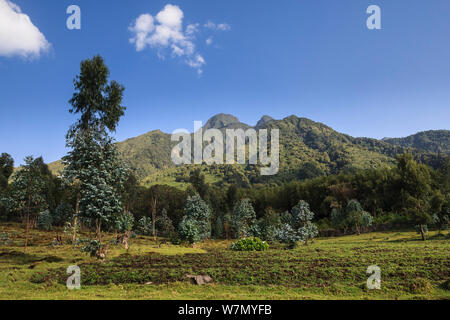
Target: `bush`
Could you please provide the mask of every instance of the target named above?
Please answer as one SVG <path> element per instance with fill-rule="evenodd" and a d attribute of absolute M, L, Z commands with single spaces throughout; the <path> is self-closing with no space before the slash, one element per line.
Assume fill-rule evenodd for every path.
<path fill-rule="evenodd" d="M 133 215 L 129 212 L 124 212 L 116 217 L 116 227 L 117 231 L 124 233 L 130 232 L 132 230 L 134 223 L 135 220 Z"/>
<path fill-rule="evenodd" d="M 192 244 L 198 242 L 202 240 L 202 238 L 198 229 L 196 222 L 191 219 L 186 219 L 186 216 L 182 221 L 179 226 L 179 234 L 181 239 L 187 241 Z"/>
<path fill-rule="evenodd" d="M 166 209 L 163 209 L 160 216 L 156 218 L 156 227 L 158 231 L 159 231 L 161 236 L 166 237 L 170 236 L 171 233 L 175 231 L 173 224 L 171 220 L 168 216 Z"/>
<path fill-rule="evenodd" d="M 259 238 L 255 237 L 250 237 L 252 238 L 246 238 L 242 239 L 231 245 L 230 249 L 236 251 L 263 251 L 268 250 L 269 246 L 267 242 L 263 241 Z"/>
<path fill-rule="evenodd" d="M 293 244 L 301 240 L 300 239 L 300 238 L 295 230 L 288 224 L 285 224 L 276 230 L 275 237 L 280 243 L 291 244 Z"/>
<path fill-rule="evenodd" d="M 53 219 L 53 218 L 49 210 L 46 210 L 39 214 L 37 221 L 37 225 L 40 230 L 43 230 L 48 231 L 52 229 Z"/>
<path fill-rule="evenodd" d="M 150 217 L 143 216 L 138 222 L 136 228 L 136 232 L 140 235 L 148 236 L 152 235 L 152 221 Z"/>

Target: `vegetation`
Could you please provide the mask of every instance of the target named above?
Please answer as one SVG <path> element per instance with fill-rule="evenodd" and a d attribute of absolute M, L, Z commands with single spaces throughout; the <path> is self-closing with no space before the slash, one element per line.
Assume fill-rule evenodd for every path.
<path fill-rule="evenodd" d="M 450 268 L 448 254 L 449 231 L 443 231 L 441 235 L 431 231 L 427 242 L 420 241 L 421 237 L 414 232 L 379 232 L 335 238 L 320 238 L 308 246 L 300 246 L 293 250 L 287 250 L 277 245 L 271 245 L 268 250 L 260 252 L 243 252 L 229 250 L 230 241 L 206 241 L 196 248 L 161 243 L 161 238 L 154 242 L 152 237 L 139 237 L 133 239 L 129 251 L 116 245 L 110 248 L 109 257 L 104 264 L 82 253 L 77 246 L 65 245 L 52 248 L 48 246 L 56 232 L 31 230 L 29 251 L 25 254 L 19 248 L 23 246 L 24 234 L 22 227 L 16 224 L 2 224 L 0 228 L 0 234 L 7 233 L 12 240 L 9 245 L 0 245 L 0 296 L 8 299 L 320 299 L 450 299 L 450 292 L 445 287 Z M 68 266 L 76 263 L 82 270 L 82 290 L 67 291 L 65 283 L 68 276 L 65 272 Z M 366 268 L 374 264 L 381 268 L 382 290 L 368 290 L 365 285 L 367 279 Z M 191 274 L 208 274 L 214 278 L 214 284 L 200 287 L 190 284 L 184 275 Z M 113 234 L 104 234 L 105 240 L 113 239 Z M 82 232 L 81 237 L 89 235 Z"/>
<path fill-rule="evenodd" d="M 263 251 L 268 250 L 269 246 L 267 242 L 263 241 L 259 238 L 255 237 L 250 237 L 252 238 L 244 238 L 239 240 L 231 245 L 230 249 L 236 251 Z"/>

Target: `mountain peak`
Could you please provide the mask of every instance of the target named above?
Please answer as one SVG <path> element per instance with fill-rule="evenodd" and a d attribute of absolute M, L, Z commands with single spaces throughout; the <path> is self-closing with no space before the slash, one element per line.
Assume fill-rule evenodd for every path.
<path fill-rule="evenodd" d="M 232 125 L 240 124 L 240 123 L 239 119 L 232 115 L 228 114 L 221 113 L 214 116 L 208 120 L 204 127 L 205 130 L 210 129 L 222 129 L 228 127 Z"/>
<path fill-rule="evenodd" d="M 275 119 L 267 115 L 265 115 L 257 122 L 256 127 L 258 128 L 263 126 L 269 122 L 275 120 Z"/>

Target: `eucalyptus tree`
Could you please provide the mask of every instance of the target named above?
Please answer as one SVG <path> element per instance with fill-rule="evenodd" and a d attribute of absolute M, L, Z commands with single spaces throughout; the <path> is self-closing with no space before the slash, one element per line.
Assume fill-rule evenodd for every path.
<path fill-rule="evenodd" d="M 118 123 L 126 108 L 122 104 L 124 87 L 113 81 L 109 81 L 109 70 L 99 55 L 81 62 L 80 74 L 74 79 L 75 92 L 70 100 L 71 107 L 70 112 L 74 114 L 80 114 L 79 120 L 71 126 L 66 137 L 66 145 L 70 150 L 67 156 L 63 158 L 64 166 L 63 177 L 66 183 L 78 182 L 79 186 L 79 193 L 77 200 L 78 215 L 88 219 L 96 227 L 97 239 L 101 240 L 102 225 L 113 225 L 118 217 L 123 211 L 121 199 L 121 193 L 127 174 L 126 168 L 120 159 L 118 150 L 110 136 L 116 129 Z"/>

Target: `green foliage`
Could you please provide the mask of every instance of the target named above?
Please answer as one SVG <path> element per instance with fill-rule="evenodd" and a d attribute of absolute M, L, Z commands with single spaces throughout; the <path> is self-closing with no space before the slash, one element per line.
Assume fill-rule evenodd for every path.
<path fill-rule="evenodd" d="M 234 251 L 263 251 L 268 250 L 269 246 L 267 242 L 263 241 L 259 238 L 255 237 L 250 237 L 252 238 L 244 238 L 239 240 L 231 245 L 230 249 Z"/>
<path fill-rule="evenodd" d="M 152 235 L 153 231 L 152 230 L 152 221 L 150 217 L 144 216 L 137 222 L 136 231 L 138 234 L 148 236 Z"/>
<path fill-rule="evenodd" d="M 276 231 L 281 225 L 280 215 L 270 208 L 265 211 L 264 216 L 251 226 L 248 233 L 252 236 L 257 237 L 270 242 L 274 241 L 276 237 Z"/>
<path fill-rule="evenodd" d="M 304 200 L 300 200 L 298 204 L 294 207 L 292 209 L 292 221 L 293 225 L 295 228 L 299 228 L 306 225 L 306 224 L 314 218 L 314 214 L 315 213 L 311 212 L 309 204 L 305 201 Z"/>
<path fill-rule="evenodd" d="M 179 234 L 180 238 L 192 244 L 201 241 L 202 239 L 197 223 L 194 220 L 184 217 L 179 226 Z"/>
<path fill-rule="evenodd" d="M 74 216 L 74 211 L 72 207 L 72 206 L 65 202 L 61 202 L 55 210 L 54 214 L 53 215 L 53 224 L 59 226 L 63 226 L 67 223 L 65 222 L 70 222 L 73 220 Z"/>
<path fill-rule="evenodd" d="M 114 132 L 121 116 L 123 116 L 126 108 L 121 105 L 124 89 L 125 88 L 115 81 L 108 82 L 110 73 L 101 56 L 97 55 L 91 59 L 83 60 L 80 65 L 80 73 L 74 80 L 74 86 L 75 92 L 69 102 L 72 106 L 70 112 L 75 114 L 80 113 L 81 115 L 78 123 L 75 127 L 73 131 L 82 130 L 83 132 L 88 131 L 94 127 L 105 127 Z"/>
<path fill-rule="evenodd" d="M 8 186 L 8 180 L 12 174 L 14 170 L 14 161 L 12 157 L 8 154 L 6 153 L 2 153 L 0 157 L 0 191 L 7 188 Z"/>
<path fill-rule="evenodd" d="M 290 224 L 285 223 L 280 227 L 276 229 L 275 234 L 275 239 L 279 241 L 281 243 L 290 244 L 292 245 L 301 240 L 300 236 L 296 230 L 294 230 Z"/>
<path fill-rule="evenodd" d="M 103 246 L 101 244 L 98 240 L 82 240 L 81 243 L 85 244 L 82 246 L 81 251 L 88 254 L 92 257 L 97 257 L 100 250 Z"/>
<path fill-rule="evenodd" d="M 429 151 L 434 153 L 438 153 L 450 155 L 450 130 L 435 130 L 431 131 L 427 131 L 418 133 L 405 138 L 398 138 L 384 139 L 382 140 L 391 144 L 407 148 L 412 148 L 424 150 Z"/>
<path fill-rule="evenodd" d="M 256 216 L 254 209 L 251 203 L 250 199 L 246 198 L 238 202 L 234 207 L 231 219 L 231 225 L 234 231 L 236 239 L 247 236 L 250 228 L 255 222 Z"/>
<path fill-rule="evenodd" d="M 13 176 L 11 187 L 12 200 L 14 203 L 14 208 L 19 211 L 26 212 L 30 209 L 30 214 L 34 214 L 46 209 L 47 207 L 47 203 L 44 192 L 45 190 L 45 181 L 39 166 L 42 162 L 41 158 L 35 159 L 31 156 L 24 158 L 25 163 Z"/>
<path fill-rule="evenodd" d="M 188 197 L 184 210 L 184 216 L 179 226 L 179 233 L 181 238 L 190 242 L 194 243 L 211 237 L 211 219 L 212 213 L 210 207 L 201 199 L 199 195 L 196 195 Z"/>
<path fill-rule="evenodd" d="M 361 204 L 357 200 L 353 199 L 354 200 L 350 200 L 346 207 L 345 212 L 346 215 L 344 223 L 348 226 L 354 226 L 358 234 L 360 234 L 362 230 L 360 229 L 370 227 L 374 221 L 372 216 L 363 209 Z"/>
<path fill-rule="evenodd" d="M 92 222 L 99 221 L 107 225 L 115 224 L 115 216 L 122 212 L 122 205 L 120 197 L 120 191 L 127 176 L 126 169 L 123 164 L 119 159 L 117 150 L 111 139 L 103 133 L 97 132 L 94 136 L 93 134 L 86 136 L 81 134 L 77 135 L 72 139 L 68 139 L 67 144 L 71 150 L 64 160 L 66 166 L 63 173 L 63 177 L 68 183 L 77 179 L 80 183 L 80 195 L 79 208 L 80 216 L 87 218 Z"/>
<path fill-rule="evenodd" d="M 52 229 L 53 222 L 53 218 L 52 215 L 49 210 L 45 210 L 38 215 L 37 224 L 37 225 L 39 229 L 48 231 Z"/>
<path fill-rule="evenodd" d="M 123 212 L 116 217 L 116 229 L 117 231 L 122 233 L 126 233 L 131 231 L 133 227 L 135 219 L 133 215 L 129 212 Z"/>
<path fill-rule="evenodd" d="M 156 222 L 156 227 L 160 234 L 160 236 L 167 237 L 169 237 L 175 230 L 172 222 L 167 213 L 167 209 L 163 209 L 160 215 L 157 217 Z"/>

